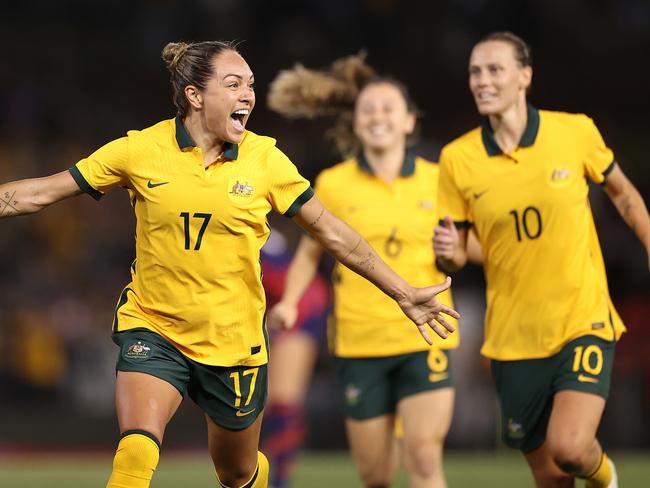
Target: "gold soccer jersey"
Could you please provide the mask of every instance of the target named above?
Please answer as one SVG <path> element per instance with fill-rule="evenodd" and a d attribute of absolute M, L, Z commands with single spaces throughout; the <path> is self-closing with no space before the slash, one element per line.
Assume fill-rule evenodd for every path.
<path fill-rule="evenodd" d="M 375 176 L 363 156 L 343 162 L 322 172 L 316 180 L 315 192 L 328 210 L 349 224 L 363 236 L 389 265 L 411 285 L 420 287 L 442 282 L 446 277 L 436 269 L 432 245 L 433 231 L 438 219 L 437 203 L 438 167 L 420 158 L 407 154 L 399 177 L 390 184 Z M 416 327 L 403 313 L 397 304 L 369 282 L 338 263 L 333 275 L 334 291 L 334 318 L 330 332 L 330 340 L 334 354 L 339 357 L 382 357 L 426 350 L 427 346 Z M 453 348 L 459 344 L 459 335 L 457 331 L 444 340 L 431 333 L 436 347 Z M 452 305 L 451 293 L 446 291 L 438 297 L 445 304 Z"/>
<path fill-rule="evenodd" d="M 529 105 L 527 127 L 518 146 L 511 155 L 503 154 L 496 143 L 488 122 L 444 147 L 441 156 L 440 195 L 440 215 L 449 215 L 455 222 L 468 222 L 474 225 L 483 250 L 487 290 L 484 355 L 497 360 L 515 360 L 547 357 L 559 351 L 564 344 L 583 335 L 592 334 L 607 340 L 617 339 L 625 329 L 611 303 L 599 245 L 588 200 L 588 179 L 601 184 L 614 164 L 613 155 L 590 118 L 583 115 L 537 110 Z"/>
<path fill-rule="evenodd" d="M 130 131 L 127 136 L 109 143 L 75 165 L 70 171 L 81 188 L 97 199 L 117 185 L 128 188 L 136 218 L 136 260 L 132 268 L 132 280 L 123 291 L 118 302 L 113 326 L 115 331 L 144 327 L 161 335 L 188 357 L 203 364 L 223 366 L 266 364 L 268 358 L 264 320 L 265 298 L 262 286 L 259 253 L 269 234 L 266 218 L 271 209 L 292 217 L 313 194 L 308 182 L 275 144 L 275 140 L 247 131 L 241 145 L 227 144 L 223 155 L 213 164 L 205 168 L 201 149 L 195 147 L 180 118 L 163 121 L 142 131 Z"/>

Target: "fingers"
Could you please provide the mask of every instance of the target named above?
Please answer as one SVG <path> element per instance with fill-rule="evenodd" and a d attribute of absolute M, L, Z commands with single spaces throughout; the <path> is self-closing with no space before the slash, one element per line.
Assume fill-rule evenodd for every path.
<path fill-rule="evenodd" d="M 448 337 L 449 332 L 434 321 L 432 320 L 428 322 L 429 327 L 440 337 L 444 339 Z M 432 342 L 427 341 L 431 346 Z M 453 332 L 453 327 L 452 330 Z"/>
<path fill-rule="evenodd" d="M 445 228 L 446 228 L 449 230 L 455 230 L 455 225 L 452 219 L 447 215 L 448 216 L 445 216 L 443 220 Z"/>
<path fill-rule="evenodd" d="M 445 282 L 442 283 L 437 285 L 434 285 L 430 287 L 434 294 L 436 295 L 450 288 L 452 282 L 451 277 L 447 276 Z"/>
<path fill-rule="evenodd" d="M 441 243 L 450 241 L 452 237 L 450 230 L 443 226 L 437 225 L 434 229 L 434 239 L 433 237 L 434 242 L 441 242 Z"/>
<path fill-rule="evenodd" d="M 438 314 L 433 318 L 448 331 L 451 332 L 455 332 L 455 328 L 440 314 Z"/>
<path fill-rule="evenodd" d="M 297 311 L 288 309 L 279 304 L 278 304 L 268 313 L 268 323 L 271 328 L 276 330 L 285 329 L 283 330 L 291 329 L 294 325 L 297 319 Z"/>
<path fill-rule="evenodd" d="M 436 255 L 447 259 L 452 259 L 458 245 L 458 234 L 453 222 L 449 217 L 445 217 L 441 224 L 437 225 L 434 230 L 433 245 L 434 251 Z"/>
<path fill-rule="evenodd" d="M 426 324 L 424 325 L 419 325 L 417 326 L 421 334 L 424 339 L 429 345 L 433 345 L 433 342 L 427 331 Z"/>
<path fill-rule="evenodd" d="M 456 319 L 460 319 L 460 314 L 455 310 L 447 306 L 443 305 L 442 305 L 438 314 L 443 313 Z"/>

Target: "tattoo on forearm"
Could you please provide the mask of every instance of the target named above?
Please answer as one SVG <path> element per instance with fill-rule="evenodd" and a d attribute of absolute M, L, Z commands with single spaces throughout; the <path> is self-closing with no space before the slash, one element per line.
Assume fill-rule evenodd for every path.
<path fill-rule="evenodd" d="M 375 267 L 375 261 L 373 253 L 368 252 L 368 255 L 359 262 L 359 266 L 368 271 L 373 271 Z"/>
<path fill-rule="evenodd" d="M 343 259 L 343 261 L 347 260 L 348 257 L 353 253 L 354 253 L 361 243 L 362 242 L 362 238 L 360 236 L 356 244 L 353 249 L 350 250 Z"/>
<path fill-rule="evenodd" d="M 366 256 L 361 258 L 358 264 L 359 267 L 367 271 L 373 271 L 375 267 L 375 254 L 371 251 L 369 251 Z M 342 260 L 343 262 L 347 261 L 347 258 L 355 252 L 360 246 L 363 241 L 363 237 L 360 237 L 355 245 L 347 254 Z"/>
<path fill-rule="evenodd" d="M 18 213 L 18 209 L 15 206 L 19 203 L 14 198 L 16 191 L 14 191 L 11 195 L 6 191 L 0 198 L 0 216 L 4 215 L 5 211 L 9 208 Z"/>
<path fill-rule="evenodd" d="M 323 216 L 324 212 L 324 207 L 322 207 L 319 215 L 314 221 L 310 223 L 310 226 L 313 226 L 318 223 L 322 216 Z"/>

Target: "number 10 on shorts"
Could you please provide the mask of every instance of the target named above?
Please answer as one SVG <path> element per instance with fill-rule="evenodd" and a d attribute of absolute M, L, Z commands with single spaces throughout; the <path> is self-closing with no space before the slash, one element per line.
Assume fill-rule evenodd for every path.
<path fill-rule="evenodd" d="M 586 373 L 593 375 L 599 375 L 603 367 L 603 354 L 600 347 L 592 344 L 586 347 L 584 346 L 578 346 L 574 348 L 574 357 L 572 371 L 577 373 L 581 368 Z"/>

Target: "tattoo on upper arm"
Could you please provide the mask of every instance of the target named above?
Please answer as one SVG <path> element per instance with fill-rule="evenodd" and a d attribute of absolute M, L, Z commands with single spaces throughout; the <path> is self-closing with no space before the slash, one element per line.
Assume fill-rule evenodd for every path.
<path fill-rule="evenodd" d="M 321 211 L 317 218 L 314 221 L 310 223 L 310 226 L 313 226 L 318 223 L 318 222 L 321 218 L 323 215 L 325 210 L 324 207 L 321 207 Z"/>
<path fill-rule="evenodd" d="M 13 199 L 17 191 L 14 190 L 13 194 L 9 194 L 9 192 L 5 192 L 0 198 L 0 215 L 3 215 L 8 208 L 12 209 L 16 212 L 18 212 L 16 206 L 18 203 L 18 201 Z"/>

